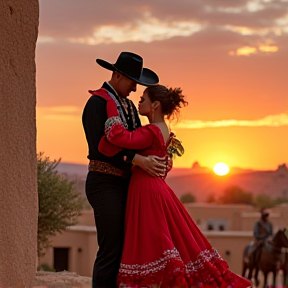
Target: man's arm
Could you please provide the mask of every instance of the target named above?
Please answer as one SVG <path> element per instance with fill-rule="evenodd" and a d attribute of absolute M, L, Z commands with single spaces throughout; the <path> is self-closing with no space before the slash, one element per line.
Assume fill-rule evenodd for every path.
<path fill-rule="evenodd" d="M 165 157 L 159 157 L 151 155 L 152 156 L 145 156 L 138 154 L 134 151 L 130 150 L 125 150 L 124 153 L 125 153 L 125 157 L 124 158 L 125 162 L 138 166 L 152 176 L 161 176 L 161 177 L 165 176 L 166 171 L 167 169 L 167 165 Z"/>

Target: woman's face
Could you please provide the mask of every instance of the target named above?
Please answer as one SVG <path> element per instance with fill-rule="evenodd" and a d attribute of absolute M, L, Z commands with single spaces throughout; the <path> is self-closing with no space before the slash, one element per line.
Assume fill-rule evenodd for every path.
<path fill-rule="evenodd" d="M 138 103 L 138 108 L 139 114 L 143 116 L 147 116 L 147 117 L 151 114 L 152 108 L 152 103 L 149 97 L 147 92 L 144 92 L 142 96 L 140 98 L 139 105 Z"/>

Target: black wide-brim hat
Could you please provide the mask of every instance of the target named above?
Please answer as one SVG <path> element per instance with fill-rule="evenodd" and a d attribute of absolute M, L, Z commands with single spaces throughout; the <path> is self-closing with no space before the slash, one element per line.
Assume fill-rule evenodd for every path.
<path fill-rule="evenodd" d="M 143 68 L 143 61 L 142 57 L 136 54 L 129 52 L 121 52 L 115 64 L 110 63 L 107 61 L 100 59 L 96 59 L 97 63 L 104 68 L 112 71 L 116 71 L 122 74 L 128 78 L 136 82 L 141 85 L 146 86 L 151 86 L 157 84 L 159 81 L 157 74 L 151 70 L 147 68 Z"/>

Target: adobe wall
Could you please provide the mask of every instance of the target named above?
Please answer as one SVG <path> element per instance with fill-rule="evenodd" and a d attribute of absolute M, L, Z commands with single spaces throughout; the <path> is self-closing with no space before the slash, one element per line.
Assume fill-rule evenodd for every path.
<path fill-rule="evenodd" d="M 39 5 L 37 0 L 1 0 L 0 5 L 0 164 L 0 287 L 31 287 L 35 277 L 37 256 L 36 249 L 38 203 L 37 199 L 36 158 L 36 115 L 35 111 L 36 101 L 36 84 L 35 49 L 38 32 Z"/>

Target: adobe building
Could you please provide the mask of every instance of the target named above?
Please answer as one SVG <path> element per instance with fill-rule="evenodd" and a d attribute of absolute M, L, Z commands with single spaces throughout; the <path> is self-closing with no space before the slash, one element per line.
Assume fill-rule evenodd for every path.
<path fill-rule="evenodd" d="M 201 203 L 192 203 L 184 205 L 188 212 L 209 241 L 229 264 L 231 270 L 239 274 L 242 274 L 242 259 L 245 246 L 253 240 L 253 230 L 254 224 L 260 217 L 259 211 L 248 205 L 224 205 Z M 98 249 L 96 237 L 97 233 L 94 222 L 93 210 L 83 211 L 77 225 L 70 227 L 63 234 L 58 234 L 52 239 L 53 247 L 49 248 L 45 256 L 40 259 L 40 264 L 45 264 L 52 268 L 53 267 L 58 271 L 68 270 L 83 276 L 91 276 L 95 257 Z M 274 227 L 275 232 L 288 226 L 288 204 L 283 204 L 270 210 L 270 220 Z"/>
<path fill-rule="evenodd" d="M 37 188 L 36 135 L 35 109 L 36 105 L 36 85 L 35 50 L 38 33 L 38 23 L 39 9 L 37 0 L 1 0 L 0 5 L 0 137 L 0 217 L 1 221 L 0 230 L 0 288 L 13 287 L 18 288 L 31 287 L 35 276 L 37 256 L 37 221 L 38 211 Z"/>

